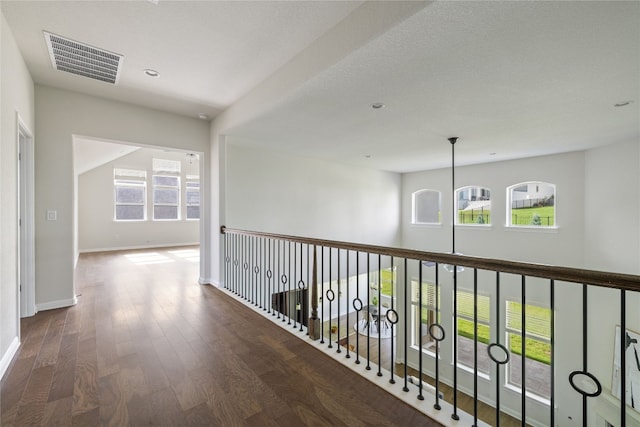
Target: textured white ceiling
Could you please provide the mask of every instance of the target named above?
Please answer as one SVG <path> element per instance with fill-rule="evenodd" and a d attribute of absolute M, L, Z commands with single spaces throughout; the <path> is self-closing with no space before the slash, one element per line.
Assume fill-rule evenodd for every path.
<path fill-rule="evenodd" d="M 212 117 L 231 104 L 279 68 L 358 6 L 362 2 L 266 1 L 160 1 L 157 5 L 145 0 L 127 1 L 2 1 L 1 6 L 35 82 L 194 116 L 204 113 Z M 117 87 L 52 70 L 44 42 L 43 30 L 124 55 L 123 73 Z M 160 78 L 150 78 L 142 72 L 146 67 L 160 71 Z"/>
<path fill-rule="evenodd" d="M 232 143 L 291 152 L 351 164 L 400 172 L 449 166 L 449 136 L 460 136 L 456 158 L 460 165 L 570 151 L 640 138 L 640 2 L 574 2 L 448 1 L 404 4 L 400 2 L 185 2 L 160 1 L 157 6 L 147 1 L 123 2 L 13 2 L 4 0 L 0 5 L 36 82 L 193 116 L 203 112 L 212 117 L 227 110 L 216 124 Z M 116 87 L 51 70 L 44 42 L 43 29 L 126 55 L 121 83 Z M 155 68 L 162 74 L 157 80 L 143 76 L 142 68 Z M 628 107 L 614 108 L 614 103 L 633 100 Z M 375 111 L 369 106 L 382 101 L 387 107 Z M 334 53 L 320 42 L 335 44 Z M 388 17 L 397 8 L 397 18 Z"/>
<path fill-rule="evenodd" d="M 456 149 L 457 163 L 468 164 L 564 152 L 639 138 L 640 24 L 640 2 L 437 2 L 427 7 L 317 75 L 262 116 L 233 129 L 231 140 L 243 144 L 297 151 L 305 155 L 400 172 L 442 167 L 450 165 L 449 136 L 460 136 Z M 628 107 L 614 108 L 612 104 L 626 100 L 635 100 Z M 383 102 L 387 107 L 377 110 L 369 107 L 373 102 Z"/>

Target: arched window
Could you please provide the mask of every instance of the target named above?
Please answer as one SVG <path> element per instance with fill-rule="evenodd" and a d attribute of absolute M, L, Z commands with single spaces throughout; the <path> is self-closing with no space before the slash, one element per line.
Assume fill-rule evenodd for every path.
<path fill-rule="evenodd" d="M 554 184 L 536 181 L 530 181 L 513 185 L 507 188 L 507 226 L 520 227 L 556 227 L 556 188 Z"/>
<path fill-rule="evenodd" d="M 441 224 L 441 193 L 436 190 L 423 189 L 415 192 L 412 195 L 412 224 Z"/>
<path fill-rule="evenodd" d="M 469 186 L 456 189 L 456 224 L 463 225 L 487 225 L 491 224 L 491 191 L 487 188 L 475 186 Z"/>

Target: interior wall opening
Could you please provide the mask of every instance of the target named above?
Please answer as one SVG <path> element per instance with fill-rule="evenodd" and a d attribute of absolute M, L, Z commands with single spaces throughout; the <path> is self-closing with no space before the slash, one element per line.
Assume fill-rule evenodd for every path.
<path fill-rule="evenodd" d="M 112 251 L 134 251 L 138 255 L 131 258 L 131 262 L 148 264 L 167 261 L 153 249 L 174 248 L 175 256 L 188 257 L 190 261 L 202 263 L 200 244 L 203 233 L 200 217 L 200 207 L 202 203 L 203 153 L 174 148 L 140 145 L 117 141 L 107 141 L 96 138 L 74 136 L 73 145 L 75 190 L 74 205 L 74 251 L 76 264 L 81 253 Z"/>

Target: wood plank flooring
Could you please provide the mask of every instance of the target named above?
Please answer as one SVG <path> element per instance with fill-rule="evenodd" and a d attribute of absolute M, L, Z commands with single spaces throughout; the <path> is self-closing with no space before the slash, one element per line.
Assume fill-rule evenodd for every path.
<path fill-rule="evenodd" d="M 275 325 L 213 287 L 197 284 L 198 267 L 196 248 L 83 254 L 75 271 L 79 303 L 73 307 L 42 312 L 21 322 L 22 344 L 1 384 L 0 403 L 0 426 L 135 426 L 146 425 L 169 426 L 358 426 L 373 425 L 396 426 L 430 426 L 438 424 Z"/>

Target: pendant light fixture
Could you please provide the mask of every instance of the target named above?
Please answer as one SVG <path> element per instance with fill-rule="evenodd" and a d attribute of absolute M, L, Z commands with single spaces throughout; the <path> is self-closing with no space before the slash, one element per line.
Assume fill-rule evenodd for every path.
<path fill-rule="evenodd" d="M 451 254 L 454 255 L 462 255 L 456 252 L 455 245 L 456 241 L 455 236 L 456 202 L 455 179 L 455 145 L 459 137 L 452 137 L 447 139 L 451 145 L 451 172 L 452 194 L 452 212 L 451 216 L 452 222 L 452 247 Z M 449 264 L 444 264 L 443 267 L 446 271 L 450 272 L 454 272 L 454 266 Z M 464 271 L 464 267 L 460 266 L 455 266 L 456 271 L 460 272 Z"/>

